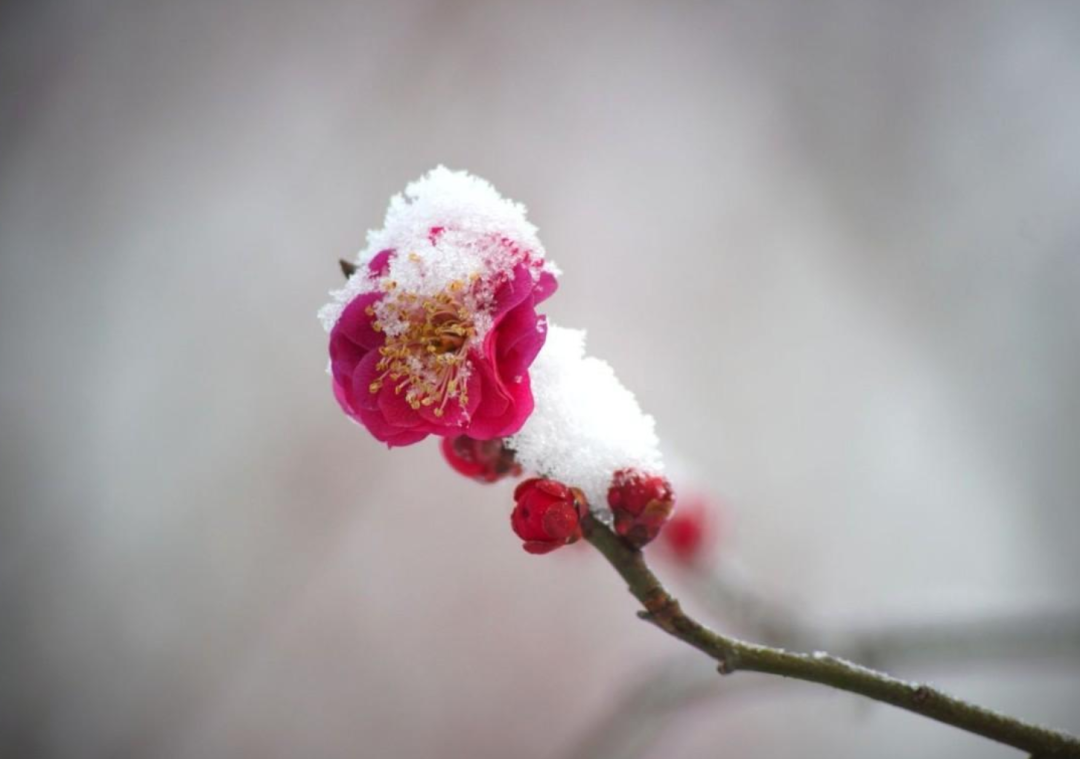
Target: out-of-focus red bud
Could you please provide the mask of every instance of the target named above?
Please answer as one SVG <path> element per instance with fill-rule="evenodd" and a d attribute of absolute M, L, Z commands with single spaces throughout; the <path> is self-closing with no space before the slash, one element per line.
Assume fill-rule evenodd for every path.
<path fill-rule="evenodd" d="M 702 497 L 682 498 L 664 528 L 660 542 L 679 563 L 689 566 L 699 564 L 710 554 L 718 539 L 717 516 L 714 504 Z"/>
<path fill-rule="evenodd" d="M 444 457 L 453 469 L 463 475 L 483 483 L 492 483 L 508 476 L 520 476 L 522 470 L 515 460 L 514 452 L 506 447 L 502 439 L 484 440 L 476 440 L 464 435 L 452 437 L 443 437 L 441 444 L 441 450 Z"/>

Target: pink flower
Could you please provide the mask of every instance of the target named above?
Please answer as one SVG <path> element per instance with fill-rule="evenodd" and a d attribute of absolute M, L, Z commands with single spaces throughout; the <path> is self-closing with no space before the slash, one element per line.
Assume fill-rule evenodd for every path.
<path fill-rule="evenodd" d="M 478 441 L 508 436 L 518 431 L 534 408 L 528 370 L 546 338 L 546 320 L 534 309 L 558 287 L 553 275 L 543 267 L 543 260 L 505 240 L 489 239 L 486 244 L 494 248 L 491 268 L 449 281 L 441 291 L 430 293 L 398 282 L 390 276 L 398 251 L 382 250 L 355 277 L 367 277 L 372 284 L 346 305 L 330 333 L 330 355 L 334 394 L 345 413 L 366 427 L 375 438 L 393 447 L 413 444 L 432 434 L 442 436 L 466 435 Z M 433 267 L 444 227 L 431 227 L 429 259 L 410 251 L 402 271 L 415 262 L 414 282 L 425 282 L 425 267 Z"/>
<path fill-rule="evenodd" d="M 545 554 L 563 546 L 577 541 L 582 535 L 580 520 L 587 506 L 584 495 L 580 491 L 553 480 L 538 478 L 524 480 L 515 490 L 514 495 L 516 504 L 511 516 L 511 524 L 515 533 L 525 541 L 523 546 L 526 551 L 533 554 Z"/>

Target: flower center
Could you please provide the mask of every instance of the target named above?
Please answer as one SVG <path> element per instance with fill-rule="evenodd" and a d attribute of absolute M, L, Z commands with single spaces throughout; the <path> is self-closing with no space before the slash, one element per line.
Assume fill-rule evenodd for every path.
<path fill-rule="evenodd" d="M 393 384 L 395 394 L 405 393 L 405 398 L 413 409 L 434 406 L 434 416 L 443 417 L 448 401 L 455 399 L 464 411 L 468 403 L 466 387 L 470 366 L 466 361 L 470 340 L 476 333 L 472 313 L 463 301 L 465 286 L 461 281 L 454 281 L 447 289 L 435 296 L 419 296 L 413 293 L 397 292 L 392 280 L 382 288 L 388 293 L 371 328 L 386 333 L 385 343 L 379 350 L 381 356 L 376 369 L 382 373 L 368 386 L 371 393 L 378 393 L 387 382 Z M 369 306 L 366 313 L 373 318 L 377 315 L 375 307 Z M 386 324 L 395 324 L 394 329 L 386 329 Z"/>

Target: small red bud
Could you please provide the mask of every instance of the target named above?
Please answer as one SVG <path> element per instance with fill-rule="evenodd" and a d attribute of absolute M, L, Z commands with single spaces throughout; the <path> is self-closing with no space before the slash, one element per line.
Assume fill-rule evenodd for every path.
<path fill-rule="evenodd" d="M 689 499 L 682 499 L 669 520 L 662 533 L 661 542 L 677 562 L 689 566 L 699 564 L 710 553 L 717 541 L 718 536 L 715 509 L 709 501 L 702 497 L 693 497 Z"/>
<path fill-rule="evenodd" d="M 634 469 L 624 469 L 616 472 L 608 492 L 608 502 L 613 514 L 615 532 L 639 549 L 657 537 L 674 506 L 674 496 L 670 483 L 661 475 L 649 475 Z"/>
<path fill-rule="evenodd" d="M 588 506 L 585 498 L 581 491 L 553 480 L 537 478 L 531 478 L 520 483 L 515 490 L 514 497 L 516 504 L 511 516 L 511 524 L 515 533 L 524 540 L 524 550 L 534 554 L 544 554 L 576 541 L 582 536 L 580 521 Z"/>
<path fill-rule="evenodd" d="M 514 452 L 506 447 L 502 439 L 484 440 L 476 440 L 464 435 L 453 437 L 444 437 L 441 442 L 441 450 L 444 457 L 453 469 L 463 475 L 483 483 L 492 483 L 508 476 L 520 476 L 522 470 L 515 460 Z"/>

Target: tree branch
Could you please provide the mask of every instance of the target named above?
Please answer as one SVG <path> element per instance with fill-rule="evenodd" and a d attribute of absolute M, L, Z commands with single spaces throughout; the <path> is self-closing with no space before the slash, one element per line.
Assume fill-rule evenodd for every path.
<path fill-rule="evenodd" d="M 874 667 L 910 661 L 953 664 L 977 661 L 1014 661 L 1019 657 L 1032 658 L 1059 655 L 1080 656 L 1080 612 L 1032 612 L 1022 615 L 996 616 L 917 623 L 890 623 L 839 633 L 809 624 L 793 610 L 769 602 L 752 588 L 721 571 L 708 571 L 703 567 L 695 566 L 696 582 L 692 589 L 715 615 L 717 619 L 730 624 L 740 633 L 769 645 L 790 649 L 818 648 L 824 646 Z"/>
<path fill-rule="evenodd" d="M 688 616 L 647 565 L 641 552 L 628 546 L 604 525 L 589 516 L 584 521 L 586 539 L 607 559 L 626 582 L 630 591 L 645 609 L 638 615 L 716 660 L 721 675 L 741 671 L 753 671 L 822 684 L 883 702 L 1042 757 L 1080 757 L 1080 741 L 1070 735 L 1031 724 L 960 700 L 931 687 L 898 679 L 822 652 L 803 654 L 751 643 L 720 635 Z"/>

